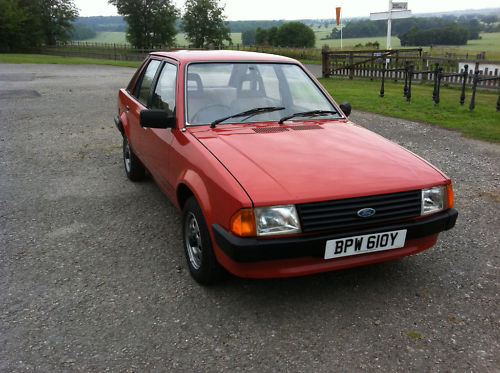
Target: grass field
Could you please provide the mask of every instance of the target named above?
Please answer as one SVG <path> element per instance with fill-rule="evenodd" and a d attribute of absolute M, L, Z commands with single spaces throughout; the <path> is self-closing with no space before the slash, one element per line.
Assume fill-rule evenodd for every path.
<path fill-rule="evenodd" d="M 470 40 L 467 45 L 461 46 L 441 46 L 432 48 L 424 47 L 424 51 L 429 51 L 432 55 L 437 56 L 443 55 L 447 52 L 464 55 L 468 52 L 473 60 L 475 54 L 485 51 L 488 60 L 500 60 L 500 33 L 481 33 L 482 40 Z M 125 32 L 98 32 L 96 37 L 83 41 L 102 43 L 113 43 L 122 44 L 126 43 Z M 385 49 L 386 41 L 386 36 L 380 36 L 376 37 L 354 38 L 343 38 L 343 49 L 352 49 L 355 45 L 360 44 L 364 45 L 369 42 L 379 42 L 381 49 Z M 332 40 L 320 40 L 330 33 L 331 29 L 319 28 L 315 28 L 316 42 L 316 47 L 320 49 L 323 45 L 327 45 L 331 48 L 340 49 L 340 39 Z M 183 32 L 176 35 L 176 44 L 179 46 L 187 46 L 188 43 Z M 401 48 L 399 37 L 394 36 L 390 39 L 392 48 Z M 241 33 L 231 33 L 233 44 L 241 44 Z"/>
<path fill-rule="evenodd" d="M 469 53 L 471 59 L 475 59 L 475 54 L 485 51 L 487 60 L 500 60 L 500 33 L 483 33 L 479 36 L 483 38 L 479 40 L 469 40 L 466 45 L 458 46 L 438 46 L 431 49 L 430 47 L 423 47 L 423 50 L 429 52 L 434 56 L 438 56 L 443 55 L 447 52 L 463 55 Z M 386 48 L 386 36 L 378 37 L 354 38 L 343 38 L 343 49 L 352 49 L 355 45 L 360 44 L 364 45 L 369 42 L 379 42 L 381 50 Z M 316 47 L 327 45 L 332 48 L 336 49 L 340 49 L 340 39 L 330 40 L 319 40 L 330 32 L 321 29 L 315 32 L 316 38 Z M 401 48 L 400 39 L 394 36 L 391 39 L 391 48 Z"/>
<path fill-rule="evenodd" d="M 97 33 L 96 37 L 90 39 L 82 40 L 83 41 L 91 42 L 96 43 L 112 43 L 123 44 L 127 43 L 126 39 L 125 32 L 97 32 Z"/>
<path fill-rule="evenodd" d="M 125 35 L 125 32 L 98 32 L 96 37 L 89 39 L 81 40 L 85 42 L 100 43 L 108 43 L 125 44 L 127 43 Z M 184 33 L 180 33 L 176 35 L 175 41 L 177 45 L 182 46 L 188 46 L 188 42 L 186 38 Z M 241 33 L 231 33 L 231 37 L 234 44 L 241 44 Z"/>
<path fill-rule="evenodd" d="M 130 67 L 138 67 L 141 62 L 139 61 L 121 61 L 101 59 L 78 57 L 67 57 L 46 55 L 34 54 L 0 54 L 0 63 L 25 64 L 33 63 L 44 64 L 85 64 L 108 65 Z"/>
<path fill-rule="evenodd" d="M 459 105 L 460 90 L 456 88 L 441 88 L 439 105 L 434 105 L 432 98 L 433 85 L 412 85 L 412 95 L 411 102 L 407 102 L 403 95 L 403 82 L 385 82 L 385 98 L 379 97 L 380 81 L 372 81 L 365 79 L 323 78 L 319 80 L 337 102 L 349 101 L 354 109 L 378 113 L 390 116 L 438 124 L 448 128 L 459 130 L 467 136 L 496 142 L 500 142 L 500 112 L 495 110 L 498 97 L 498 91 L 488 91 L 480 90 L 476 91 L 476 108 L 472 111 L 468 110 L 472 90 L 466 89 L 466 99 L 464 107 Z"/>

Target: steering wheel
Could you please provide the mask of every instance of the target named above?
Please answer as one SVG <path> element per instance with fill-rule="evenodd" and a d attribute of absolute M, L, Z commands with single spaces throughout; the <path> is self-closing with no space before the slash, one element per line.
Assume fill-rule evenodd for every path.
<path fill-rule="evenodd" d="M 191 119 L 192 124 L 196 124 L 200 116 L 203 120 L 209 123 L 222 117 L 229 115 L 231 109 L 229 106 L 222 104 L 212 104 L 204 107 L 197 111 L 195 115 Z M 223 109 L 223 113 L 221 115 L 221 109 Z"/>

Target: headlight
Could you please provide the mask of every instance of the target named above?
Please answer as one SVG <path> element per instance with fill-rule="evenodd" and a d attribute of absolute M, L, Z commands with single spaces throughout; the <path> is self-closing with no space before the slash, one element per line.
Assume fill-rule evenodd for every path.
<path fill-rule="evenodd" d="M 301 229 L 297 212 L 294 205 L 278 205 L 280 206 L 259 207 L 254 209 L 250 208 L 245 208 L 238 211 L 231 217 L 230 228 L 231 232 L 239 236 L 261 236 L 300 233 Z"/>
<path fill-rule="evenodd" d="M 255 217 L 256 221 L 257 235 L 260 236 L 283 234 L 300 233 L 301 231 L 300 223 L 296 209 L 294 205 L 282 205 L 280 206 L 260 207 L 255 209 Z"/>
<path fill-rule="evenodd" d="M 422 190 L 421 211 L 421 215 L 426 215 L 438 212 L 443 210 L 447 208 L 446 204 L 447 200 L 446 186 L 438 186 Z"/>

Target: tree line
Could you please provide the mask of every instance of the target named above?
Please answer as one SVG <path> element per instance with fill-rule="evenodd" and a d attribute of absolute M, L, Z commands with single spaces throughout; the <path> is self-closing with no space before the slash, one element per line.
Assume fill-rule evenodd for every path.
<path fill-rule="evenodd" d="M 402 46 L 418 46 L 441 45 L 465 45 L 469 37 L 469 31 L 466 27 L 460 26 L 456 23 L 451 23 L 439 28 L 433 28 L 425 30 L 420 29 L 420 27 L 415 26 L 405 33 L 398 36 Z"/>
<path fill-rule="evenodd" d="M 183 12 L 175 7 L 172 0 L 108 0 L 109 3 L 116 6 L 119 13 L 126 22 L 126 37 L 131 44 L 139 48 L 170 47 L 175 45 L 175 37 L 179 28 L 184 31 L 192 47 L 198 48 L 211 46 L 216 47 L 221 46 L 225 42 L 231 43 L 230 33 L 224 13 L 224 6 L 220 5 L 219 0 L 185 0 Z M 55 45 L 56 42 L 69 40 L 71 36 L 82 39 L 95 36 L 96 30 L 84 24 L 74 23 L 78 16 L 78 11 L 73 0 L 0 0 L 0 51 L 11 51 L 48 45 Z M 108 17 L 110 22 L 112 17 Z M 119 22 L 116 27 L 120 27 Z"/>
<path fill-rule="evenodd" d="M 466 44 L 468 40 L 473 40 L 480 39 L 479 32 L 495 32 L 500 31 L 500 25 L 497 25 L 498 19 L 497 15 L 472 15 L 462 16 L 447 15 L 440 17 L 415 17 L 404 19 L 393 20 L 392 25 L 392 35 L 397 35 L 401 41 L 401 46 L 419 45 L 419 46 L 444 44 L 445 45 L 457 45 Z M 387 25 L 387 21 L 373 21 L 365 19 L 348 22 L 343 29 L 343 37 L 347 38 L 377 36 L 382 36 L 386 35 Z M 335 28 L 331 32 L 325 39 L 336 39 L 340 38 L 340 30 Z"/>
<path fill-rule="evenodd" d="M 498 17 L 495 15 L 486 15 L 472 14 L 465 16 L 461 16 L 447 15 L 439 17 L 415 17 L 393 20 L 391 30 L 393 35 L 401 35 L 407 32 L 411 29 L 416 26 L 423 30 L 441 28 L 451 23 L 455 23 L 459 26 L 469 29 L 469 40 L 479 38 L 479 32 L 498 32 L 497 27 Z M 343 28 L 343 36 L 347 38 L 365 37 L 372 36 L 382 36 L 386 35 L 387 21 L 372 21 L 367 19 L 349 21 Z M 340 38 L 340 30 L 334 28 L 327 39 L 335 39 Z"/>
<path fill-rule="evenodd" d="M 255 29 L 247 29 L 242 32 L 242 45 L 262 45 L 286 47 L 304 48 L 303 47 L 311 48 L 315 46 L 315 35 L 313 30 L 302 22 L 295 21 L 293 22 L 284 23 L 279 26 L 273 26 L 267 29 L 259 27 Z"/>

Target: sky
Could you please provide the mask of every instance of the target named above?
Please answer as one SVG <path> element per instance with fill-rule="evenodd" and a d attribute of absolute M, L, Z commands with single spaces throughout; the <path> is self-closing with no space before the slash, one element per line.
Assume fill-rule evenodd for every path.
<path fill-rule="evenodd" d="M 220 2 L 225 5 L 225 13 L 228 20 L 271 20 L 318 19 L 335 18 L 335 7 L 341 6 L 342 10 L 341 17 L 368 17 L 371 12 L 387 11 L 389 0 L 309 0 L 305 1 L 291 0 L 221 0 Z M 427 13 L 469 9 L 496 8 L 500 7 L 500 2 L 496 0 L 476 0 L 472 2 L 468 0 L 408 0 L 408 9 L 415 13 Z M 74 0 L 75 5 L 80 9 L 80 16 L 102 16 L 117 15 L 116 8 L 108 4 L 107 0 Z M 177 7 L 182 9 L 184 0 L 173 0 Z"/>

